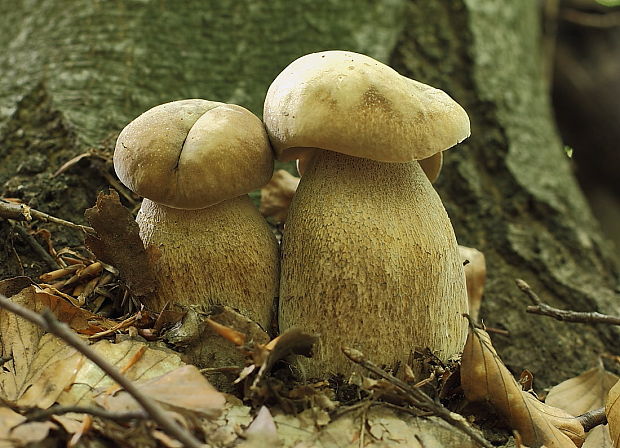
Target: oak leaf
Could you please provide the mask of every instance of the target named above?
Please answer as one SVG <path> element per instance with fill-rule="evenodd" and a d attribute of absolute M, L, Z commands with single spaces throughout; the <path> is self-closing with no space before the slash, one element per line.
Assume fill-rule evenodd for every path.
<path fill-rule="evenodd" d="M 579 415 L 603 407 L 607 396 L 610 390 L 619 379 L 617 376 L 607 371 L 600 365 L 565 381 L 552 388 L 547 395 L 545 402 L 550 405 L 561 409 L 573 415 Z M 583 448 L 612 448 L 608 425 L 600 425 L 588 432 Z"/>
<path fill-rule="evenodd" d="M 618 381 L 611 389 L 607 397 L 606 408 L 606 414 L 608 422 L 609 430 L 614 448 L 620 448 L 620 381 Z"/>
<path fill-rule="evenodd" d="M 97 235 L 86 235 L 85 243 L 92 252 L 101 260 L 116 267 L 134 295 L 139 296 L 144 296 L 154 291 L 155 282 L 149 261 L 149 257 L 140 238 L 138 225 L 129 210 L 121 204 L 117 191 L 111 190 L 109 194 L 100 193 L 97 198 L 95 206 L 86 210 L 85 217 L 89 223 L 95 230 Z"/>
<path fill-rule="evenodd" d="M 510 426 L 519 433 L 523 444 L 531 447 L 568 448 L 581 447 L 585 437 L 583 427 L 573 416 L 559 409 L 544 404 L 528 392 L 523 391 L 497 354 L 487 333 L 481 330 L 470 328 L 462 359 L 461 372 L 461 383 L 466 397 L 471 401 L 486 401 L 497 410 Z"/>

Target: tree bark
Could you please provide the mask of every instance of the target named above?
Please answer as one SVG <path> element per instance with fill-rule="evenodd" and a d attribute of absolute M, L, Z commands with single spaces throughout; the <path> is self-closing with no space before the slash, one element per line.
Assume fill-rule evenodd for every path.
<path fill-rule="evenodd" d="M 394 67 L 403 74 L 447 91 L 469 112 L 473 135 L 459 149 L 447 152 L 445 166 L 437 187 L 454 225 L 459 243 L 480 248 L 487 256 L 488 282 L 481 316 L 488 325 L 509 330 L 510 336 L 496 336 L 494 343 L 513 371 L 528 367 L 539 380 L 539 386 L 552 384 L 593 365 L 596 355 L 606 350 L 618 350 L 617 330 L 552 322 L 525 313 L 526 300 L 514 285 L 514 278 L 523 278 L 552 306 L 620 315 L 617 270 L 577 184 L 551 118 L 547 88 L 541 73 L 538 1 L 532 0 L 430 0 L 422 2 L 400 0 L 252 1 L 223 0 L 176 2 L 171 0 L 112 2 L 32 0 L 0 5 L 0 155 L 0 184 L 4 195 L 18 197 L 47 212 L 80 221 L 81 212 L 93 202 L 96 190 L 107 183 L 84 161 L 55 178 L 52 173 L 67 160 L 93 146 L 109 156 L 116 133 L 135 116 L 158 103 L 185 98 L 199 98 L 241 104 L 260 116 L 265 93 L 270 82 L 291 60 L 310 52 L 336 48 L 365 53 Z M 6 222 L 0 223 L 0 276 L 18 275 L 22 264 L 31 275 L 42 272 L 35 255 L 11 240 L 11 229 Z M 76 244 L 76 237 L 70 232 L 46 225 L 53 230 L 56 244 Z"/>

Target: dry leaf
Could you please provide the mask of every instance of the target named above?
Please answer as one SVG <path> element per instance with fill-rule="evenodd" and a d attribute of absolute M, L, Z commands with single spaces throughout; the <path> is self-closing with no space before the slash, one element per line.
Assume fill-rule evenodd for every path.
<path fill-rule="evenodd" d="M 458 248 L 460 256 L 463 262 L 468 261 L 464 266 L 469 307 L 469 315 L 477 322 L 486 280 L 486 264 L 484 254 L 477 249 L 459 245 Z"/>
<path fill-rule="evenodd" d="M 27 418 L 15 412 L 7 407 L 0 407 L 0 448 L 12 448 L 41 442 L 46 439 L 50 430 L 57 427 L 51 422 L 35 422 L 23 423 Z"/>
<path fill-rule="evenodd" d="M 606 398 L 610 390 L 616 383 L 619 379 L 618 376 L 606 371 L 602 365 L 600 365 L 585 372 L 576 377 L 567 380 L 553 387 L 549 392 L 546 398 L 545 402 L 549 405 L 559 408 L 573 415 L 580 415 L 592 410 L 604 407 Z"/>
<path fill-rule="evenodd" d="M 278 415 L 274 417 L 280 439 L 285 447 L 304 448 L 358 448 L 362 446 L 369 448 L 444 448 L 448 447 L 469 448 L 478 448 L 478 444 L 457 429 L 436 417 L 418 418 L 408 414 L 400 413 L 384 407 L 374 406 L 366 412 L 359 411 L 346 413 L 324 427 L 318 429 L 314 423 L 313 409 L 309 409 L 296 416 L 290 415 Z M 364 431 L 363 444 L 361 430 Z"/>
<path fill-rule="evenodd" d="M 3 309 L 0 309 L 0 337 L 3 358 L 13 357 L 3 365 L 4 369 L 0 373 L 0 396 L 7 400 L 16 402 L 21 405 L 35 406 L 46 408 L 53 404 L 64 387 L 72 381 L 75 370 L 80 361 L 80 356 L 71 348 L 51 335 L 44 335 L 44 331 L 39 327 Z M 34 286 L 29 286 L 10 298 L 13 302 L 37 312 L 44 307 L 40 298 L 48 299 L 47 294 L 38 294 Z M 7 281 L 2 287 L 6 289 Z"/>
<path fill-rule="evenodd" d="M 87 235 L 85 242 L 89 249 L 101 260 L 116 267 L 134 295 L 139 296 L 144 296 L 154 291 L 154 279 L 146 250 L 139 235 L 139 228 L 129 210 L 122 205 L 116 191 L 110 189 L 110 194 L 99 193 L 95 207 L 86 210 L 85 217 L 97 233 L 97 236 Z"/>
<path fill-rule="evenodd" d="M 3 364 L 3 368 L 0 372 L 0 398 L 15 402 L 21 406 L 36 406 L 44 409 L 56 402 L 68 405 L 82 404 L 87 405 L 92 402 L 94 389 L 98 387 L 108 387 L 114 383 L 96 366 L 62 341 L 50 334 L 45 334 L 41 328 L 5 310 L 0 310 L 0 337 L 3 358 L 13 358 Z M 161 375 L 182 365 L 179 355 L 169 350 L 151 349 L 144 343 L 132 340 L 128 340 L 118 344 L 112 344 L 107 341 L 100 341 L 90 347 L 102 354 L 110 362 L 120 368 L 126 367 L 130 360 L 140 351 L 144 352 L 124 374 L 129 378 L 135 380 L 147 380 Z M 38 311 L 47 305 L 59 302 L 50 301 L 50 294 L 37 292 L 34 286 L 29 286 L 10 298 L 12 301 L 34 311 Z M 58 317 L 72 324 L 85 322 L 83 314 L 59 305 L 54 311 L 60 311 Z M 11 282 L 1 282 L 0 287 L 6 291 L 10 290 Z"/>
<path fill-rule="evenodd" d="M 255 366 L 261 366 L 249 389 L 254 393 L 260 394 L 261 390 L 260 383 L 276 362 L 290 355 L 301 355 L 307 357 L 311 357 L 313 353 L 313 348 L 318 339 L 317 336 L 307 333 L 297 328 L 290 328 L 280 335 L 265 345 L 257 345 L 254 351 L 251 355 Z"/>
<path fill-rule="evenodd" d="M 286 171 L 281 169 L 276 171 L 270 181 L 265 186 L 261 188 L 261 197 L 259 209 L 260 213 L 264 216 L 273 218 L 276 222 L 281 223 L 285 222 L 291 202 L 294 196 L 299 183 L 300 179 L 292 175 Z"/>
<path fill-rule="evenodd" d="M 608 425 L 599 425 L 588 432 L 587 436 L 582 448 L 612 448 L 615 446 L 612 444 L 611 437 L 609 431 Z"/>
<path fill-rule="evenodd" d="M 606 398 L 610 390 L 619 379 L 616 375 L 606 371 L 602 365 L 589 370 L 554 387 L 550 390 L 545 401 L 549 405 L 559 408 L 573 415 L 580 415 L 592 410 L 598 409 L 604 406 Z M 601 425 L 588 432 L 583 448 L 595 447 L 600 448 L 612 448 L 608 425 Z"/>
<path fill-rule="evenodd" d="M 525 445 L 534 447 L 543 445 L 549 448 L 569 448 L 580 447 L 583 443 L 585 436 L 582 426 L 574 417 L 561 410 L 542 403 L 529 393 L 522 391 L 520 386 L 502 362 L 492 345 L 488 334 L 483 331 L 470 328 L 462 359 L 461 372 L 461 383 L 466 397 L 471 401 L 486 401 L 496 409 L 514 430 L 518 431 Z"/>
<path fill-rule="evenodd" d="M 245 441 L 240 444 L 238 448 L 249 448 L 278 447 L 282 445 L 278 435 L 276 425 L 272 416 L 268 408 L 262 405 L 257 415 L 245 432 Z"/>
<path fill-rule="evenodd" d="M 148 381 L 142 382 L 137 386 L 146 395 L 164 405 L 169 409 L 181 412 L 197 413 L 210 417 L 218 417 L 226 401 L 225 397 L 212 386 L 194 365 L 185 365 Z M 140 405 L 124 390 L 114 395 L 102 395 L 95 400 L 98 404 L 111 411 L 119 412 L 136 411 L 141 409 Z"/>
<path fill-rule="evenodd" d="M 135 382 L 143 382 L 160 376 L 184 365 L 177 353 L 169 350 L 149 348 L 147 344 L 134 340 L 128 340 L 115 344 L 103 339 L 90 347 L 105 357 L 107 361 L 123 371 L 124 376 Z M 72 405 L 87 406 L 91 405 L 97 395 L 116 385 L 100 368 L 88 360 L 85 360 L 76 373 L 74 381 L 59 396 L 57 400 L 60 405 Z M 142 352 L 137 360 L 136 354 Z"/>
<path fill-rule="evenodd" d="M 618 381 L 611 389 L 607 397 L 606 406 L 606 414 L 608 422 L 609 430 L 614 448 L 620 448 L 620 381 Z"/>

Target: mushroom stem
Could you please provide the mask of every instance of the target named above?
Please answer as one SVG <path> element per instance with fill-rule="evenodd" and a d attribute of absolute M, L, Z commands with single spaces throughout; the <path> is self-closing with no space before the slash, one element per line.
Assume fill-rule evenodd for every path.
<path fill-rule="evenodd" d="M 185 306 L 198 306 L 207 311 L 215 305 L 227 305 L 237 310 L 246 317 L 255 321 L 265 329 L 269 328 L 274 311 L 278 280 L 278 247 L 274 236 L 267 224 L 247 195 L 242 195 L 206 208 L 195 210 L 173 209 L 144 198 L 137 220 L 142 238 L 157 278 L 156 292 L 145 305 L 151 309 L 159 311 L 166 304 Z"/>
<path fill-rule="evenodd" d="M 407 362 L 410 354 L 415 348 L 430 348 L 442 361 L 461 352 L 466 339 L 467 323 L 461 314 L 467 311 L 465 277 L 452 226 L 440 199 L 418 163 L 384 163 L 328 151 L 318 151 L 301 181 L 291 207 L 283 236 L 279 317 L 281 331 L 295 325 L 322 336 L 315 360 L 300 360 L 309 376 L 321 376 L 328 372 L 348 374 L 354 369 L 340 352 L 343 345 L 362 350 L 379 363 L 393 366 L 398 362 Z"/>

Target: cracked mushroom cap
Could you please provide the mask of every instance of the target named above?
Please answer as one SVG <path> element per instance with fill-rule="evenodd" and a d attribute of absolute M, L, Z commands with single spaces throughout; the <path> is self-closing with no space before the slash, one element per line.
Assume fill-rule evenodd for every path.
<path fill-rule="evenodd" d="M 469 119 L 464 109 L 443 91 L 405 77 L 389 67 L 365 55 L 346 51 L 325 51 L 304 56 L 294 61 L 282 71 L 270 86 L 265 101 L 263 118 L 272 144 L 278 158 L 285 161 L 299 158 L 309 148 L 320 148 L 383 162 L 406 162 L 428 158 L 459 143 L 470 135 Z"/>
<path fill-rule="evenodd" d="M 159 105 L 142 114 L 125 127 L 118 137 L 114 154 L 114 166 L 119 179 L 134 192 L 155 202 L 177 209 L 200 209 L 247 193 L 267 183 L 273 173 L 273 154 L 262 122 L 252 113 L 240 106 L 198 99 L 189 99 Z"/>

